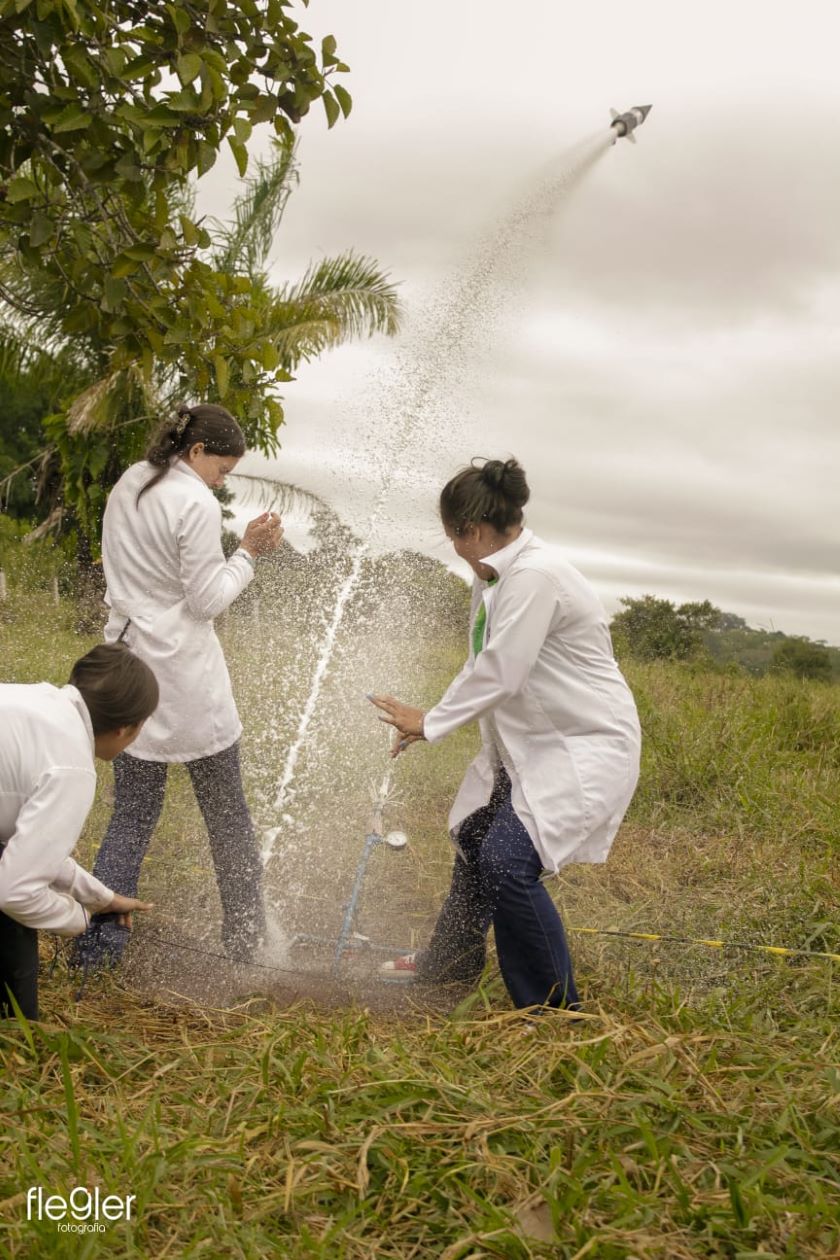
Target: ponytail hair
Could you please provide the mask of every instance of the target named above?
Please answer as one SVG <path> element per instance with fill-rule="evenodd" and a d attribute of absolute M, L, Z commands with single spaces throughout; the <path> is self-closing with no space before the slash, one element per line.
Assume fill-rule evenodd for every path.
<path fill-rule="evenodd" d="M 159 429 L 145 455 L 146 461 L 158 470 L 139 490 L 136 501 L 138 505 L 142 495 L 164 477 L 174 459 L 183 455 L 195 444 L 202 443 L 207 454 L 240 458 L 246 451 L 245 437 L 235 418 L 223 407 L 213 404 L 202 404 L 192 407 L 180 403 L 176 410 L 176 419 L 167 422 Z"/>
<path fill-rule="evenodd" d="M 476 457 L 470 465 L 456 474 L 442 490 L 439 503 L 440 516 L 445 527 L 459 534 L 468 526 L 486 521 L 501 534 L 523 522 L 523 506 L 529 501 L 530 492 L 524 471 L 516 459 L 479 461 Z"/>

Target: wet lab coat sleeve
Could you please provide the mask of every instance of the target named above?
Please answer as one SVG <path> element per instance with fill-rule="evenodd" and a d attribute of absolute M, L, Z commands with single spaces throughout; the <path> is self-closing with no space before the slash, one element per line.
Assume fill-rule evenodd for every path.
<path fill-rule="evenodd" d="M 91 911 L 103 909 L 113 899 L 113 892 L 78 865 L 69 855 L 76 844 L 94 798 L 96 779 L 94 772 L 57 768 L 43 774 L 34 792 L 23 805 L 18 815 L 14 832 L 9 838 L 0 861 L 0 910 L 23 925 L 72 937 L 84 931 L 88 921 L 83 905 Z"/>
<path fill-rule="evenodd" d="M 428 712 L 424 720 L 424 736 L 430 742 L 436 742 L 461 726 L 485 715 L 523 688 L 560 609 L 557 587 L 550 577 L 538 571 L 526 570 L 509 575 L 495 591 L 488 619 L 488 635 L 483 650 L 453 682 L 437 705 Z"/>
<path fill-rule="evenodd" d="M 244 554 L 236 553 L 226 562 L 221 543 L 221 507 L 216 499 L 203 496 L 186 505 L 178 535 L 180 573 L 187 610 L 196 621 L 210 621 L 223 613 L 253 578 L 254 570 Z"/>

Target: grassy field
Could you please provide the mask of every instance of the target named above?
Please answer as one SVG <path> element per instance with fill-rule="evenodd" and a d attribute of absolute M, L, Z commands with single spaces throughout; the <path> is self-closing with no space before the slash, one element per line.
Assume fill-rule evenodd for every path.
<path fill-rule="evenodd" d="M 568 1260 L 819 1258 L 840 1255 L 840 1071 L 837 1052 L 837 965 L 824 959 L 581 934 L 576 928 L 648 932 L 839 953 L 840 688 L 650 665 L 627 667 L 647 736 L 641 787 L 606 867 L 570 868 L 552 883 L 567 920 L 588 1015 L 576 1023 L 558 1015 L 530 1028 L 511 1010 L 492 966 L 481 987 L 446 1012 L 285 1002 L 265 975 L 254 974 L 234 1007 L 207 1007 L 107 980 L 91 988 L 80 1003 L 62 967 L 42 982 L 43 1023 L 0 1030 L 4 1123 L 0 1132 L 0 1254 L 22 1256 L 265 1257 L 383 1260 L 562 1257 Z M 384 745 L 359 696 L 404 684 L 377 626 L 335 662 L 312 741 L 321 753 L 303 761 L 296 819 L 266 875 L 274 897 L 301 868 L 315 891 L 306 911 L 331 931 L 364 835 L 370 780 L 382 771 Z M 359 921 L 366 932 L 401 930 L 400 940 L 423 939 L 448 872 L 445 809 L 475 739 L 469 732 L 434 749 L 413 749 L 399 764 L 389 822 L 410 832 L 409 853 L 373 864 Z M 272 789 L 294 727 L 312 647 L 233 616 L 223 631 L 245 722 L 244 751 L 255 814 L 269 820 Z M 183 775 L 176 775 L 143 877 L 171 934 L 186 902 L 213 924 L 217 911 L 203 833 Z M 3 679 L 64 681 L 69 663 L 92 642 L 75 634 L 72 607 L 36 595 L 2 606 L 0 653 Z M 54 1222 L 26 1221 L 26 1191 L 32 1184 L 65 1195 L 76 1184 L 137 1197 L 133 1218 L 96 1235 L 59 1233 Z M 423 650 L 406 665 L 417 701 L 435 698 L 458 653 Z M 90 857 L 109 812 L 99 801 L 79 847 Z"/>

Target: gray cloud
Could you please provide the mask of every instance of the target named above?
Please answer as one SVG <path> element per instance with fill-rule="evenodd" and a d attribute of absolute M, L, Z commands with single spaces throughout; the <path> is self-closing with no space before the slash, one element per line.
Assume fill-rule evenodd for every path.
<path fill-rule="evenodd" d="M 710 0 L 701 14 L 668 4 L 644 4 L 619 38 L 605 45 L 602 31 L 618 4 L 563 20 L 559 5 L 536 0 L 523 20 L 531 52 L 521 67 L 510 55 L 499 6 L 427 2 L 422 11 L 373 0 L 352 7 L 324 0 L 317 14 L 338 36 L 353 67 L 354 115 L 333 133 L 308 123 L 301 149 L 302 179 L 277 242 L 276 278 L 295 276 L 310 258 L 351 247 L 373 254 L 401 280 L 408 312 L 440 320 L 437 343 L 413 359 L 409 338 L 339 351 L 310 366 L 286 390 L 287 425 L 279 468 L 328 495 L 353 523 L 364 522 L 384 471 L 395 487 L 388 522 L 392 541 L 445 555 L 434 519 L 435 488 L 470 455 L 514 451 L 533 480 L 532 524 L 583 557 L 582 565 L 613 602 L 623 590 L 710 599 L 750 618 L 837 641 L 836 469 L 840 455 L 838 325 L 840 298 L 840 181 L 831 130 L 840 95 L 833 52 L 838 16 L 835 6 L 812 4 L 803 15 L 751 3 L 733 7 Z M 471 254 L 564 149 L 593 127 L 608 108 L 648 100 L 655 106 L 634 147 L 622 142 L 607 151 L 573 195 L 531 224 L 530 243 L 500 262 L 495 285 L 480 304 L 463 353 L 449 341 L 444 294 L 456 287 Z M 426 371 L 436 383 L 401 460 L 393 460 L 394 431 L 409 404 L 409 376 Z M 215 213 L 228 195 L 230 170 L 223 165 L 204 186 Z"/>
<path fill-rule="evenodd" d="M 586 301 L 625 308 L 634 301 L 643 319 L 662 306 L 690 325 L 752 316 L 770 309 L 802 310 L 808 306 L 814 288 L 840 269 L 840 240 L 836 228 L 840 212 L 840 181 L 836 162 L 827 153 L 823 136 L 814 130 L 814 110 L 769 105 L 730 116 L 718 111 L 695 132 L 688 117 L 663 119 L 658 134 L 647 135 L 645 153 L 607 154 L 587 184 L 558 217 L 551 254 L 544 274 L 546 287 L 562 303 L 581 294 Z"/>

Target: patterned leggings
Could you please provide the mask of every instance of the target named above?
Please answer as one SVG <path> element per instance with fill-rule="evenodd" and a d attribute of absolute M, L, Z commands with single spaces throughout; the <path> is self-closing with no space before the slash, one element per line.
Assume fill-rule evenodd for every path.
<path fill-rule="evenodd" d="M 207 829 L 223 912 L 222 938 L 229 957 L 247 962 L 264 935 L 265 925 L 261 894 L 262 867 L 252 823 L 243 791 L 238 743 L 219 753 L 185 763 Z M 115 778 L 115 808 L 93 868 L 93 874 L 117 893 L 136 897 L 141 866 L 163 805 L 168 764 L 143 760 L 122 752 L 113 762 Z M 103 952 L 116 962 L 125 948 L 127 932 L 107 922 L 100 928 L 92 929 L 81 950 L 90 955 L 95 931 Z"/>

